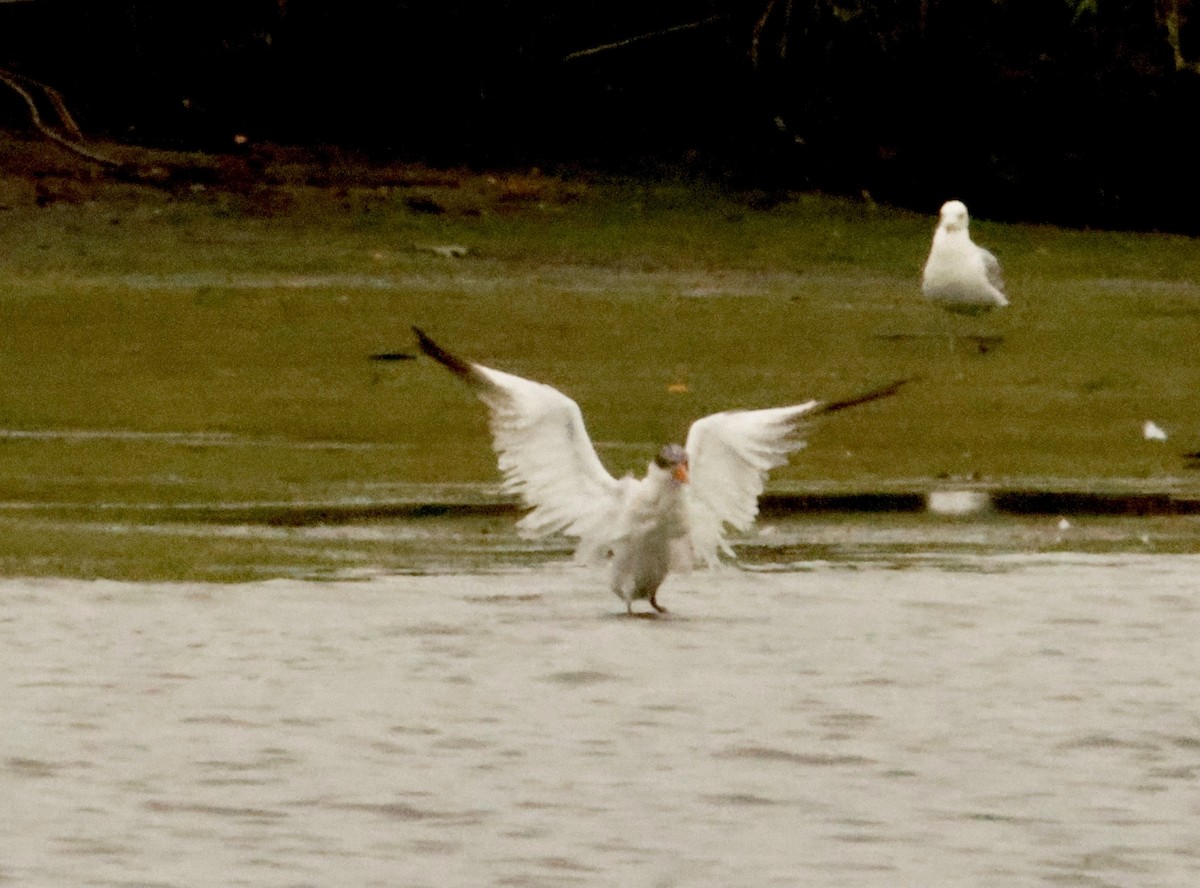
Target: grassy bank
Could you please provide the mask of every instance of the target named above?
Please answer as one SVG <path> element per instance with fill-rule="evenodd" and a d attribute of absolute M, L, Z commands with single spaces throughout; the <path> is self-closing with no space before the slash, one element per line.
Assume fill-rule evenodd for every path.
<path fill-rule="evenodd" d="M 315 187 L 297 174 L 267 170 L 274 187 L 236 193 L 201 188 L 176 197 L 142 189 L 96 188 L 81 199 L 0 210 L 0 430 L 0 500 L 26 508 L 384 499 L 403 495 L 414 485 L 489 482 L 496 478 L 481 407 L 446 374 L 425 360 L 371 361 L 372 353 L 413 351 L 409 326 L 416 322 L 448 346 L 483 362 L 553 383 L 579 400 L 604 459 L 616 471 L 639 470 L 661 441 L 681 438 L 690 419 L 705 412 L 845 395 L 896 377 L 920 377 L 898 398 L 833 418 L 813 433 L 809 449 L 773 478 L 776 486 L 850 490 L 921 486 L 946 478 L 1029 486 L 1195 491 L 1200 484 L 1182 454 L 1200 448 L 1200 358 L 1200 248 L 1187 238 L 974 223 L 974 236 L 1001 256 L 1013 306 L 988 318 L 957 321 L 961 333 L 1003 339 L 984 355 L 966 338 L 951 353 L 942 317 L 923 302 L 917 285 L 940 195 L 925 217 L 818 195 L 742 195 L 694 186 L 425 172 L 367 187 Z M 1167 443 L 1143 441 L 1140 424 L 1151 417 L 1172 434 Z M 3 562 L 8 573 L 35 569 L 11 551 Z M 443 256 L 445 246 L 466 247 L 465 257 Z"/>

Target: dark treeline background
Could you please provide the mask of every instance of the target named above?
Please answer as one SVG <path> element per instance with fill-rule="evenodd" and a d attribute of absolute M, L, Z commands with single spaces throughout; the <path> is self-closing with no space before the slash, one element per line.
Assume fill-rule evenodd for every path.
<path fill-rule="evenodd" d="M 1200 91 L 1200 3 L 1193 0 L 872 0 L 574 0 L 203 0 L 0 0 L 0 65 L 61 89 L 87 132 L 153 145 L 230 151 L 238 133 L 254 141 L 341 144 L 379 156 L 454 165 L 580 167 L 641 174 L 680 169 L 753 188 L 813 188 L 857 194 L 930 212 L 953 195 L 990 217 L 1086 225 L 1200 232 L 1195 129 Z M 17 97 L 0 92 L 0 126 L 21 127 L 27 115 Z"/>

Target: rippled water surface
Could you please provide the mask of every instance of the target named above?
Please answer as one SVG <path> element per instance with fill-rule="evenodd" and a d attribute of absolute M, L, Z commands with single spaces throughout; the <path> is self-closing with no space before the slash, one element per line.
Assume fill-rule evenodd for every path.
<path fill-rule="evenodd" d="M 0 883 L 24 886 L 878 886 L 1191 886 L 1200 884 L 1200 664 L 1200 555 L 959 555 L 894 563 L 814 562 L 671 578 L 660 599 L 673 611 L 664 619 L 626 618 L 598 574 L 553 564 L 489 572 L 378 576 L 358 582 L 279 581 L 229 586 L 6 581 L 0 587 L 0 649 L 5 727 L 0 745 Z"/>

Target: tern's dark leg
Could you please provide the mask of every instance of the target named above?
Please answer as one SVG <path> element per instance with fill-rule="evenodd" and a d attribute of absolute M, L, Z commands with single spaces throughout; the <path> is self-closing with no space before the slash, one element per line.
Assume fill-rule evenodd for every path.
<path fill-rule="evenodd" d="M 667 609 L 659 605 L 656 600 L 656 592 L 651 594 L 649 601 L 653 608 L 659 613 L 667 613 Z"/>

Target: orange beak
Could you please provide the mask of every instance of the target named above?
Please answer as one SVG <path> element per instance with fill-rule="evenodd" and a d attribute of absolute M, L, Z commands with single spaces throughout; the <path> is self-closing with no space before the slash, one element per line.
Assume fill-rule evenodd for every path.
<path fill-rule="evenodd" d="M 689 482 L 689 474 L 688 463 L 683 462 L 676 464 L 672 472 L 672 476 L 677 482 L 685 484 Z"/>

